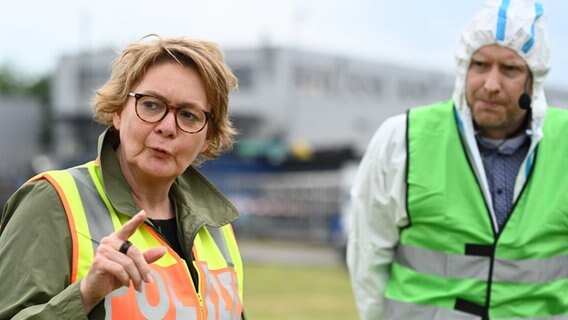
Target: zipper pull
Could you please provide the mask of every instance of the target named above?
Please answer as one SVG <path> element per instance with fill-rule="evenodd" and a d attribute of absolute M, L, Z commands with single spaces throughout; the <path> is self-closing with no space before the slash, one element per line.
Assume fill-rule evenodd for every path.
<path fill-rule="evenodd" d="M 203 299 L 201 293 L 197 292 L 198 301 L 202 318 L 204 319 L 205 314 L 204 313 L 204 306 Z"/>

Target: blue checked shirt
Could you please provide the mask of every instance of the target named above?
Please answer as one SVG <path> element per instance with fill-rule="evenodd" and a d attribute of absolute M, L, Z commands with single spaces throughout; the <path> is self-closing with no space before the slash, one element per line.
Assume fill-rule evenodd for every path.
<path fill-rule="evenodd" d="M 500 231 L 505 223 L 513 207 L 513 198 L 515 182 L 517 176 L 521 165 L 528 152 L 530 145 L 530 139 L 525 132 L 515 137 L 503 140 L 497 140 L 485 138 L 477 133 L 476 137 L 492 197 L 494 210 Z"/>

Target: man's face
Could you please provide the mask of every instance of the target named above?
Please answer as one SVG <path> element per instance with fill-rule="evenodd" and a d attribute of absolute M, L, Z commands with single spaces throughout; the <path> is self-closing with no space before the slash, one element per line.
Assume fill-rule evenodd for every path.
<path fill-rule="evenodd" d="M 529 69 L 525 61 L 513 50 L 496 45 L 484 46 L 473 54 L 466 78 L 466 97 L 468 105 L 472 111 L 473 119 L 478 129 L 483 136 L 495 139 L 503 139 L 517 131 L 523 123 L 527 112 L 518 106 L 518 99 L 525 89 L 525 84 L 529 75 Z"/>

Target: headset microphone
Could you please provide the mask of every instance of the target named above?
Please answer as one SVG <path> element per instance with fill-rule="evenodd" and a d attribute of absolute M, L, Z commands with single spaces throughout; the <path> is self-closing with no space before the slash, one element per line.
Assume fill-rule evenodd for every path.
<path fill-rule="evenodd" d="M 532 100 L 530 96 L 525 92 L 524 92 L 520 95 L 519 99 L 518 104 L 520 108 L 526 110 L 530 109 Z"/>
<path fill-rule="evenodd" d="M 532 101 L 531 96 L 527 93 L 528 89 L 529 81 L 531 77 L 530 73 L 525 82 L 524 91 L 520 96 L 518 102 L 519 107 L 522 109 L 527 110 L 531 108 L 531 105 Z"/>

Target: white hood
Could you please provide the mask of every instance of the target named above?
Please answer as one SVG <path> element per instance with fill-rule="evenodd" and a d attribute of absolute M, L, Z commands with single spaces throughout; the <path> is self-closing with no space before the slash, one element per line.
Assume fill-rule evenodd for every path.
<path fill-rule="evenodd" d="M 496 44 L 513 50 L 519 54 L 526 62 L 533 75 L 532 111 L 533 121 L 532 125 L 533 130 L 541 127 L 547 104 L 543 88 L 544 80 L 550 69 L 550 54 L 544 17 L 544 9 L 542 4 L 534 1 L 520 0 L 488 0 L 482 8 L 472 19 L 463 31 L 461 41 L 456 53 L 457 73 L 453 97 L 454 102 L 459 111 L 465 126 L 470 128 L 471 118 L 465 96 L 466 75 L 473 53 L 485 46 Z"/>
<path fill-rule="evenodd" d="M 543 134 L 542 129 L 547 104 L 543 88 L 544 80 L 550 69 L 550 54 L 544 18 L 544 9 L 542 4 L 533 1 L 523 0 L 488 0 L 482 8 L 469 23 L 463 32 L 460 44 L 456 54 L 457 73 L 453 97 L 457 110 L 457 117 L 460 130 L 469 156 L 473 161 L 473 168 L 481 184 L 482 190 L 491 212 L 494 220 L 494 229 L 498 229 L 492 204 L 492 198 L 487 179 L 475 138 L 475 133 L 471 113 L 466 101 L 465 93 L 466 77 L 473 53 L 485 46 L 496 44 L 513 50 L 519 54 L 526 62 L 533 75 L 533 87 L 531 109 L 532 120 L 528 132 L 531 136 L 531 145 L 529 151 L 515 182 L 514 199 L 518 197 L 527 178 L 534 159 L 534 152 Z"/>

